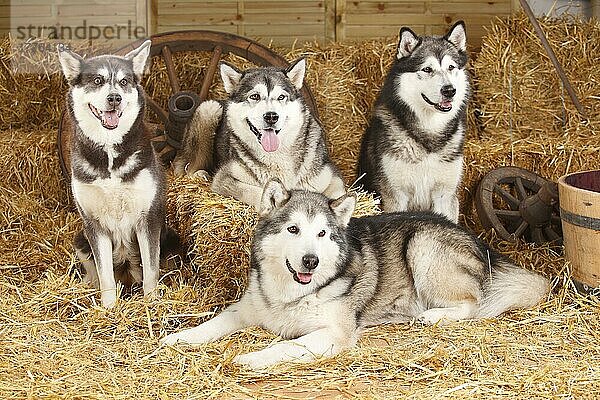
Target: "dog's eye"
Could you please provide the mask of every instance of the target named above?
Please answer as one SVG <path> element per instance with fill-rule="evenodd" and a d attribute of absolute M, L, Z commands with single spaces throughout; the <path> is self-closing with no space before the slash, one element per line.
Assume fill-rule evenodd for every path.
<path fill-rule="evenodd" d="M 455 66 L 453 65 L 449 65 L 448 70 L 451 71 L 455 69 Z"/>
<path fill-rule="evenodd" d="M 286 95 L 282 94 L 280 95 L 279 95 L 277 99 L 278 101 L 282 101 L 286 99 L 287 97 Z"/>
<path fill-rule="evenodd" d="M 256 93 L 249 95 L 249 99 L 256 101 L 260 100 L 260 95 Z"/>
<path fill-rule="evenodd" d="M 93 81 L 94 84 L 97 85 L 101 85 L 103 83 L 103 79 L 100 77 L 95 77 Z"/>
<path fill-rule="evenodd" d="M 432 68 L 430 67 L 426 67 L 422 69 L 423 72 L 428 73 L 428 74 L 433 72 Z"/>
<path fill-rule="evenodd" d="M 287 228 L 288 232 L 292 233 L 293 234 L 298 234 L 299 232 L 299 228 L 297 226 L 293 225 Z"/>
<path fill-rule="evenodd" d="M 121 86 L 125 87 L 128 83 L 127 79 L 124 78 L 119 82 Z"/>
<path fill-rule="evenodd" d="M 323 230 L 318 233 L 318 237 L 324 237 L 326 233 L 325 230 Z"/>

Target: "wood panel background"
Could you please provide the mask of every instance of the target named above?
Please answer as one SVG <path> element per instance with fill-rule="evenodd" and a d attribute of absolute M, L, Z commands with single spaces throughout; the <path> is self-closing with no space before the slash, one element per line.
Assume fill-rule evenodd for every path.
<path fill-rule="evenodd" d="M 0 0 L 0 34 L 7 33 L 11 16 L 14 23 L 33 24 L 46 23 L 49 17 L 64 24 L 71 22 L 77 23 L 83 16 L 89 23 L 102 24 L 109 20 L 111 24 L 125 24 L 133 20 L 137 26 L 145 26 L 150 34 L 178 30 L 208 29 L 234 33 L 277 45 L 291 46 L 295 41 L 356 41 L 374 38 L 396 36 L 401 26 L 409 26 L 416 32 L 422 34 L 441 34 L 455 21 L 462 19 L 466 21 L 469 44 L 474 48 L 479 47 L 485 26 L 496 16 L 507 16 L 519 9 L 518 0 L 334 0 L 103 0 Z"/>
<path fill-rule="evenodd" d="M 157 33 L 175 30 L 198 29 L 218 30 L 233 33 L 252 38 L 261 38 L 267 42 L 271 41 L 277 45 L 290 45 L 296 40 L 300 42 L 315 40 L 323 41 L 335 40 L 335 6 L 336 0 L 305 1 L 293 0 L 249 0 L 225 1 L 182 0 L 154 0 L 157 5 L 156 26 Z"/>
<path fill-rule="evenodd" d="M 496 16 L 507 16 L 519 9 L 518 0 L 422 0 L 332 0 L 310 1 L 286 0 L 241 0 L 233 1 L 177 0 L 152 0 L 155 4 L 155 30 L 159 32 L 190 29 L 205 29 L 225 31 L 280 45 L 290 46 L 294 41 L 316 40 L 321 42 L 332 41 L 356 41 L 374 38 L 396 36 L 401 26 L 409 26 L 416 32 L 422 34 L 442 34 L 451 24 L 460 19 L 466 21 L 469 43 L 474 47 L 478 47 L 486 25 Z"/>

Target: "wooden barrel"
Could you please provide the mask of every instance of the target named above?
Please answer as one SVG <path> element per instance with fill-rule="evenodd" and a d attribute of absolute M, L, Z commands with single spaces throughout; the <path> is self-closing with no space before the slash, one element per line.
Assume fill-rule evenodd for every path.
<path fill-rule="evenodd" d="M 600 170 L 595 170 L 565 175 L 559 179 L 559 200 L 566 259 L 572 263 L 572 275 L 579 289 L 588 292 L 600 293 Z"/>

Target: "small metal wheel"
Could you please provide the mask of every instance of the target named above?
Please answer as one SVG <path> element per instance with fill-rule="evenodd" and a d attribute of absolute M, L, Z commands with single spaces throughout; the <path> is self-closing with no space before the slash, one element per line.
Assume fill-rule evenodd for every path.
<path fill-rule="evenodd" d="M 562 243 L 562 233 L 560 215 L 558 204 L 558 192 L 557 183 L 547 180 L 532 172 L 518 167 L 501 167 L 490 172 L 482 178 L 476 192 L 475 203 L 478 216 L 483 226 L 488 229 L 493 228 L 503 240 L 514 241 L 519 239 L 540 244 L 551 242 L 557 244 Z"/>
<path fill-rule="evenodd" d="M 290 65 L 284 58 L 270 49 L 252 40 L 237 35 L 219 32 L 198 30 L 192 31 L 169 32 L 150 36 L 152 41 L 150 56 L 158 56 L 162 58 L 165 65 L 171 93 L 168 103 L 168 110 L 164 110 L 156 101 L 146 94 L 146 105 L 156 116 L 160 124 L 149 124 L 154 146 L 165 166 L 172 161 L 181 145 L 183 132 L 187 123 L 200 103 L 206 100 L 221 58 L 227 54 L 234 54 L 260 66 L 273 66 L 285 68 Z M 208 67 L 198 73 L 203 75 L 203 80 L 198 93 L 190 91 L 181 91 L 180 81 L 176 73 L 173 60 L 176 53 L 195 51 L 212 53 Z M 69 120 L 64 112 L 59 126 L 58 141 L 60 162 L 63 174 L 69 182 L 70 174 L 68 143 L 73 130 L 69 124 Z M 317 114 L 316 103 L 308 87 L 305 84 L 302 90 L 308 106 Z M 118 50 L 115 54 L 124 55 L 139 46 L 145 39 L 141 39 Z"/>

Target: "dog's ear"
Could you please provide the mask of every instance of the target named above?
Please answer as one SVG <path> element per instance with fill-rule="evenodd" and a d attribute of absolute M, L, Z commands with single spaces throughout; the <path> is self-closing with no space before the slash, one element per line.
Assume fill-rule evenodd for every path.
<path fill-rule="evenodd" d="M 399 36 L 399 41 L 397 51 L 397 59 L 400 59 L 404 57 L 410 56 L 416 47 L 420 44 L 421 40 L 411 29 L 407 27 L 403 27 L 400 31 Z"/>
<path fill-rule="evenodd" d="M 69 84 L 75 80 L 79 75 L 81 71 L 84 61 L 82 57 L 71 51 L 68 47 L 63 44 L 58 44 L 57 48 L 59 60 L 63 73 Z"/>
<path fill-rule="evenodd" d="M 263 216 L 269 213 L 273 210 L 282 206 L 288 201 L 290 196 L 289 193 L 278 179 L 270 179 L 264 187 L 261 199 L 261 203 L 259 213 L 260 216 Z"/>
<path fill-rule="evenodd" d="M 457 47 L 461 51 L 466 51 L 466 34 L 465 23 L 462 21 L 457 21 L 449 31 L 444 37 L 446 39 Z"/>
<path fill-rule="evenodd" d="M 226 92 L 230 94 L 234 91 L 239 84 L 242 76 L 242 72 L 232 65 L 225 62 L 220 62 L 220 72 L 224 87 Z"/>
<path fill-rule="evenodd" d="M 125 58 L 132 61 L 133 65 L 133 69 L 134 73 L 138 79 L 138 81 L 141 80 L 146 64 L 149 54 L 150 54 L 151 40 L 146 40 L 137 48 L 131 51 L 125 55 Z"/>
<path fill-rule="evenodd" d="M 329 206 L 336 216 L 341 225 L 345 227 L 347 226 L 350 220 L 355 209 L 356 203 L 356 196 L 353 192 L 349 192 L 335 200 L 330 201 Z"/>
<path fill-rule="evenodd" d="M 304 57 L 302 57 L 295 61 L 286 71 L 286 75 L 290 80 L 296 89 L 299 90 L 302 88 L 303 82 L 305 76 L 306 66 L 306 61 Z"/>

